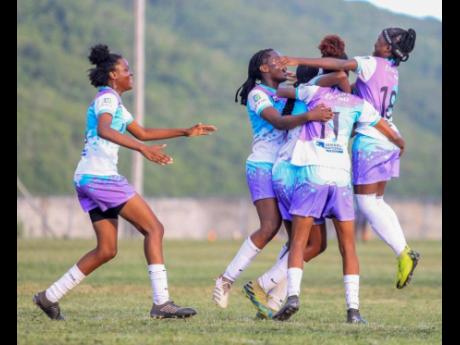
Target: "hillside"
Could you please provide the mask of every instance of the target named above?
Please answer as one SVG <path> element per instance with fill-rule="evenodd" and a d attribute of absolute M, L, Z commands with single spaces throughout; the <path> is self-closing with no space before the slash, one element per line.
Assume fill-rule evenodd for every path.
<path fill-rule="evenodd" d="M 244 174 L 244 163 L 250 149 L 251 133 L 245 109 L 233 102 L 235 91 L 245 79 L 249 58 L 259 49 L 271 47 L 289 55 L 318 56 L 317 44 L 325 34 L 339 33 L 346 42 L 348 56 L 370 54 L 380 29 L 391 26 L 412 27 L 417 31 L 416 47 L 410 59 L 400 67 L 400 91 L 393 115 L 407 142 L 406 154 L 402 162 L 401 178 L 389 187 L 392 195 L 441 197 L 441 118 L 441 23 L 433 19 L 422 20 L 391 13 L 362 2 L 278 0 L 268 2 L 261 0 L 221 2 L 208 0 L 172 1 L 147 1 L 146 24 L 146 125 L 158 127 L 186 127 L 200 121 L 215 124 L 220 130 L 210 137 L 170 140 L 166 151 L 175 158 L 173 166 L 163 167 L 145 161 L 145 194 L 151 196 L 231 196 L 248 195 Z M 102 41 L 133 62 L 133 11 L 131 1 L 95 1 L 19 0 L 18 5 L 17 78 L 18 126 L 17 139 L 18 175 L 34 194 L 73 194 L 72 176 L 82 150 L 86 108 L 96 92 L 87 79 L 89 46 Z M 129 178 L 131 159 L 129 150 L 121 149 L 120 170 Z M 123 99 L 128 108 L 134 111 L 131 93 Z"/>

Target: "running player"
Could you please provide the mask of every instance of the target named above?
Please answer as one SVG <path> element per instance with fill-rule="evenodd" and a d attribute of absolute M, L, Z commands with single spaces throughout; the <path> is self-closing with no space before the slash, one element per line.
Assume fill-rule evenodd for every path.
<path fill-rule="evenodd" d="M 34 295 L 33 301 L 50 319 L 63 320 L 58 301 L 92 272 L 103 264 L 114 258 L 117 252 L 117 238 L 118 214 L 130 222 L 144 237 L 144 250 L 152 287 L 153 305 L 150 312 L 151 318 L 186 318 L 196 314 L 195 309 L 177 306 L 171 299 L 168 292 L 167 273 L 164 263 L 162 241 L 164 230 L 162 225 L 146 202 L 117 170 L 118 152 L 120 145 L 142 153 L 145 158 L 160 165 L 173 164 L 173 159 L 162 151 L 166 145 L 146 145 L 124 134 L 126 130 L 139 140 L 146 141 L 171 138 L 182 136 L 190 137 L 209 134 L 217 129 L 213 126 L 199 124 L 187 129 L 167 129 L 145 128 L 136 122 L 122 103 L 121 97 L 123 93 L 132 89 L 133 75 L 126 59 L 120 55 L 111 53 L 106 45 L 99 44 L 90 49 L 89 61 L 97 67 L 90 69 L 89 76 L 91 84 L 99 89 L 87 112 L 87 127 L 85 135 L 85 144 L 80 161 L 75 171 L 74 182 L 79 201 L 84 211 L 88 212 L 97 237 L 97 246 L 85 255 L 58 280 L 47 289 Z"/>

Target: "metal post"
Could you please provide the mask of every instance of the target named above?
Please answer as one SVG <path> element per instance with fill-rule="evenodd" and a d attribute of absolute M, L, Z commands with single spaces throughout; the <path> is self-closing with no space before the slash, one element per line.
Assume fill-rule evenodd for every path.
<path fill-rule="evenodd" d="M 144 119 L 144 79 L 145 75 L 144 71 L 145 59 L 144 60 L 145 50 L 144 40 L 145 32 L 145 0 L 134 0 L 134 17 L 135 23 L 134 38 L 135 42 L 134 53 L 135 62 L 134 69 L 134 104 L 135 120 L 141 125 L 143 125 Z M 141 195 L 143 195 L 143 157 L 139 152 L 133 151 L 131 176 L 133 185 L 136 191 Z M 137 232 L 137 230 L 127 222 L 123 220 L 118 224 L 124 234 L 129 237 L 133 237 Z"/>
<path fill-rule="evenodd" d="M 141 125 L 143 125 L 144 113 L 144 82 L 145 72 L 144 74 L 145 58 L 144 38 L 145 32 L 145 0 L 134 0 L 135 30 L 135 70 L 134 81 L 135 103 L 135 120 Z M 137 152 L 133 152 L 132 178 L 134 187 L 139 194 L 143 195 L 143 158 L 141 154 Z"/>

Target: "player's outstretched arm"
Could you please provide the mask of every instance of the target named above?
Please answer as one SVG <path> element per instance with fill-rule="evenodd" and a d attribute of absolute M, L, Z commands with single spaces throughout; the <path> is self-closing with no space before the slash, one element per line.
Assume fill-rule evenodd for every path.
<path fill-rule="evenodd" d="M 172 128 L 168 129 L 152 128 L 146 128 L 141 126 L 138 122 L 134 121 L 126 128 L 130 133 L 138 139 L 144 141 L 155 140 L 168 139 L 183 136 L 191 137 L 196 136 L 208 135 L 217 130 L 216 126 L 210 125 L 204 125 L 199 123 L 189 128 Z"/>
<path fill-rule="evenodd" d="M 282 56 L 276 61 L 276 65 L 281 68 L 287 66 L 306 65 L 310 67 L 320 68 L 332 70 L 342 70 L 346 71 L 351 70 L 356 70 L 358 66 L 358 62 L 354 59 L 350 59 L 346 60 L 333 58 L 303 58 L 286 56 Z"/>
<path fill-rule="evenodd" d="M 145 158 L 160 165 L 164 165 L 173 163 L 173 159 L 169 156 L 165 154 L 162 150 L 166 145 L 156 145 L 148 146 L 138 141 L 111 128 L 110 126 L 112 122 L 112 116 L 108 113 L 104 113 L 99 116 L 97 129 L 99 137 L 130 149 L 135 150 L 143 154 Z"/>

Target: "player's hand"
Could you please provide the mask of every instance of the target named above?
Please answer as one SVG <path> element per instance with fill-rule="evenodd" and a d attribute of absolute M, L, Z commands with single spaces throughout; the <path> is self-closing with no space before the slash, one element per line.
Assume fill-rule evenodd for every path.
<path fill-rule="evenodd" d="M 281 68 L 289 66 L 297 66 L 298 64 L 297 60 L 295 58 L 287 56 L 282 56 L 274 60 L 276 67 Z"/>
<path fill-rule="evenodd" d="M 308 120 L 311 121 L 317 121 L 326 122 L 332 119 L 334 115 L 331 108 L 327 107 L 323 104 L 320 104 L 308 112 Z"/>
<path fill-rule="evenodd" d="M 287 75 L 287 79 L 285 83 L 287 85 L 292 86 L 297 82 L 297 78 L 295 73 L 291 71 L 287 71 L 286 73 Z"/>
<path fill-rule="evenodd" d="M 217 130 L 216 126 L 210 125 L 204 125 L 200 123 L 199 123 L 194 126 L 186 130 L 186 136 L 191 137 L 197 136 L 208 135 Z"/>
<path fill-rule="evenodd" d="M 150 146 L 144 145 L 140 150 L 144 157 L 153 162 L 161 165 L 165 165 L 172 164 L 173 162 L 173 158 L 161 151 L 168 145 L 164 144 L 161 144 L 163 145 L 154 145 Z"/>
<path fill-rule="evenodd" d="M 403 138 L 401 137 L 400 137 L 392 142 L 401 149 L 400 150 L 399 157 L 401 157 L 404 151 L 405 147 L 405 142 Z"/>

